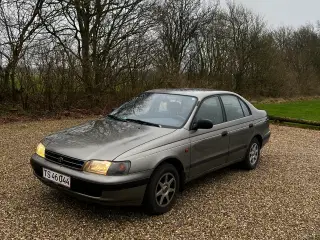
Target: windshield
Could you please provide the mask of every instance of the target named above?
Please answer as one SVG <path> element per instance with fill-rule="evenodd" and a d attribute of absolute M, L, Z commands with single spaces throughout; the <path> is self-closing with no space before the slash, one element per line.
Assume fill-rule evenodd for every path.
<path fill-rule="evenodd" d="M 197 101 L 197 97 L 178 95 L 171 94 L 153 93 L 144 93 L 139 96 L 124 104 L 117 109 L 112 112 L 109 116 L 119 120 L 134 121 L 138 123 L 147 123 L 155 125 L 155 126 L 164 127 L 180 128 L 184 125 L 192 111 Z"/>

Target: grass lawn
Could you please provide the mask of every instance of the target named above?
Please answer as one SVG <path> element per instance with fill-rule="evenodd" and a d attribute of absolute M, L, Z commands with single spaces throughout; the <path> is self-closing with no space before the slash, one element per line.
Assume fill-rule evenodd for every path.
<path fill-rule="evenodd" d="M 290 102 L 277 103 L 255 104 L 255 106 L 259 109 L 266 110 L 270 116 L 283 117 L 298 119 L 308 120 L 313 121 L 320 122 L 320 99 L 315 99 L 313 100 L 298 101 Z"/>

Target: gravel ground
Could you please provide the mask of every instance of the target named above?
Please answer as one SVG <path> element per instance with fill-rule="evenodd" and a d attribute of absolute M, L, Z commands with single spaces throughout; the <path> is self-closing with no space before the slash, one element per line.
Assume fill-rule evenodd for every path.
<path fill-rule="evenodd" d="M 186 189 L 178 198 L 177 203 L 172 211 L 164 215 L 151 217 L 144 214 L 140 208 L 112 208 L 81 202 L 42 185 L 32 174 L 29 164 L 29 159 L 37 143 L 47 134 L 62 128 L 77 124 L 84 120 L 61 120 L 0 125 L 0 156 L 1 160 L 0 177 L 0 239 L 144 239 L 320 239 L 320 131 L 309 130 L 276 126 L 272 126 L 272 139 L 263 152 L 259 167 L 254 171 L 248 172 L 231 167 L 208 175 L 187 185 Z"/>

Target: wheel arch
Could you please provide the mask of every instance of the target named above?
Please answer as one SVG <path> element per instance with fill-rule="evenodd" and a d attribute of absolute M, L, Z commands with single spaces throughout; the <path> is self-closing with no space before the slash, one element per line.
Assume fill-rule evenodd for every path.
<path fill-rule="evenodd" d="M 263 143 L 263 139 L 261 135 L 260 134 L 256 134 L 252 139 L 252 141 L 255 137 L 259 142 L 260 146 L 261 149 Z"/>
<path fill-rule="evenodd" d="M 167 157 L 159 162 L 154 169 L 154 171 L 153 171 L 154 173 L 156 169 L 160 166 L 167 163 L 172 165 L 176 168 L 179 175 L 179 179 L 180 181 L 179 188 L 180 192 L 182 190 L 186 179 L 186 175 L 183 164 L 182 163 L 178 158 L 174 157 Z M 152 176 L 153 174 L 152 172 Z"/>

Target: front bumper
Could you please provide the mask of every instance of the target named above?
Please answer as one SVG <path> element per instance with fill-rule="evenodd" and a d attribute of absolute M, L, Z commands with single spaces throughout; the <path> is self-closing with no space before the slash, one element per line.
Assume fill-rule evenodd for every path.
<path fill-rule="evenodd" d="M 55 188 L 75 197 L 85 200 L 107 205 L 139 205 L 142 203 L 146 187 L 149 179 L 152 173 L 152 170 L 120 176 L 106 176 L 89 173 L 71 169 L 51 162 L 35 154 L 31 157 L 30 162 L 35 176 L 45 184 L 51 187 Z M 71 177 L 71 187 L 69 188 L 62 186 L 43 178 L 43 167 Z"/>

